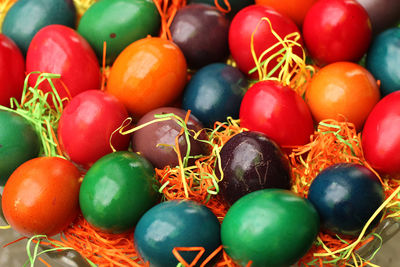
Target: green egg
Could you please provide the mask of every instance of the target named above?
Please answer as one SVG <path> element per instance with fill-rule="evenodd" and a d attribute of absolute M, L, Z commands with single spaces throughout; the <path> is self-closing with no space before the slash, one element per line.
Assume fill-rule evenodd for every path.
<path fill-rule="evenodd" d="M 90 44 L 94 49 L 99 59 L 102 59 L 103 53 L 103 43 L 107 42 L 107 48 L 106 63 L 111 64 L 123 49 L 136 40 L 141 39 L 149 35 L 157 35 L 160 28 L 160 16 L 156 7 L 152 0 L 100 0 L 89 8 L 84 14 L 81 19 L 78 27 L 78 31 L 83 37 L 87 39 Z"/>

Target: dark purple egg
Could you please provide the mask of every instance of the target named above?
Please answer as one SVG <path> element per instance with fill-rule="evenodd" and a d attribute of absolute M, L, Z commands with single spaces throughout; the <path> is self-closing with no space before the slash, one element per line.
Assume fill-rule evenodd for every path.
<path fill-rule="evenodd" d="M 267 188 L 273 188 L 290 189 L 291 185 L 291 178 L 289 161 L 276 143 L 262 133 L 249 131 L 238 134 L 229 139 L 223 147 L 220 153 L 223 174 L 223 178 L 220 184 L 220 192 L 227 203 L 231 205 L 237 200 L 243 196 L 251 192 Z M 217 166 L 216 171 L 218 177 L 222 176 Z"/>
<path fill-rule="evenodd" d="M 178 120 L 174 118 L 169 120 L 152 123 L 134 132 L 132 139 L 132 147 L 134 151 L 138 152 L 152 163 L 154 167 L 161 169 L 168 165 L 172 167 L 178 166 L 178 156 L 174 149 L 176 136 L 180 133 L 181 127 Z M 181 109 L 172 107 L 162 107 L 151 111 L 144 115 L 138 122 L 137 127 L 156 119 L 155 115 L 159 114 L 163 115 L 172 113 L 184 120 L 187 112 Z M 190 137 L 190 156 L 207 155 L 207 148 L 202 142 Z M 197 132 L 203 129 L 203 127 L 199 120 L 192 115 L 191 114 L 187 125 L 188 129 Z M 183 158 L 186 154 L 187 150 L 187 143 L 184 135 L 179 137 L 179 149 Z M 198 138 L 205 139 L 206 137 L 204 131 Z M 191 159 L 188 164 L 193 164 L 195 159 Z"/>
<path fill-rule="evenodd" d="M 225 15 L 212 6 L 204 4 L 190 4 L 178 10 L 170 28 L 173 41 L 177 44 L 182 51 L 187 61 L 189 68 L 196 69 L 215 62 L 224 61 L 228 55 L 229 51 L 228 46 L 228 40 L 229 20 Z"/>

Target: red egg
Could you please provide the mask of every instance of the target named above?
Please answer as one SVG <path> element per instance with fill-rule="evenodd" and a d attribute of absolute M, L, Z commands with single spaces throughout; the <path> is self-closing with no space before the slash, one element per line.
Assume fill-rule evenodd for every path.
<path fill-rule="evenodd" d="M 372 32 L 370 19 L 367 12 L 359 3 L 354 0 L 319 0 L 310 8 L 306 15 L 303 25 L 303 35 L 306 46 L 312 57 L 318 64 L 323 65 L 340 61 L 358 61 L 368 49 L 371 39 Z"/>
<path fill-rule="evenodd" d="M 364 153 L 366 159 L 374 169 L 393 178 L 400 178 L 400 95 L 400 91 L 396 91 L 386 96 L 378 102 L 369 115 L 365 123 L 362 134 L 362 145 Z"/>
<path fill-rule="evenodd" d="M 110 135 L 128 118 L 128 114 L 123 104 L 115 97 L 107 93 L 97 90 L 88 90 L 74 97 L 67 105 L 62 114 L 59 122 L 58 135 L 61 146 L 71 160 L 86 167 L 91 165 L 101 157 L 112 152 L 110 144 Z M 129 144 L 130 136 L 116 133 L 112 136 L 111 143 L 116 150 L 127 150 Z"/>
<path fill-rule="evenodd" d="M 68 27 L 61 25 L 50 25 L 41 29 L 33 38 L 27 52 L 26 67 L 27 72 L 37 71 L 50 73 L 61 74 L 61 79 L 53 81 L 58 92 L 61 97 L 75 96 L 81 92 L 92 89 L 99 89 L 101 78 L 100 68 L 97 57 L 87 41 L 74 30 Z M 52 90 L 47 81 L 40 85 L 40 89 L 46 92 Z M 34 86 L 38 75 L 32 75 L 29 80 L 29 85 Z M 62 85 L 65 84 L 67 91 Z"/>
<path fill-rule="evenodd" d="M 25 64 L 24 59 L 21 52 L 15 43 L 9 38 L 3 34 L 0 33 L 0 83 L 1 87 L 0 92 L 0 105 L 6 106 L 10 106 L 10 98 L 13 97 L 19 100 L 21 97 L 25 75 Z"/>
<path fill-rule="evenodd" d="M 246 93 L 242 101 L 240 109 L 240 116 L 241 126 L 250 130 L 262 132 L 279 144 L 281 146 L 285 146 L 304 145 L 310 141 L 310 136 L 313 132 L 313 120 L 309 109 L 303 99 L 290 88 L 282 85 L 275 81 L 262 81 L 253 85 Z"/>
<path fill-rule="evenodd" d="M 260 22 L 262 18 L 267 18 L 271 23 L 273 29 L 282 39 L 289 34 L 296 32 L 300 33 L 295 23 L 287 17 L 278 12 L 271 7 L 259 5 L 252 5 L 242 9 L 233 19 L 229 31 L 229 47 L 233 58 L 236 62 L 239 69 L 246 74 L 256 66 L 251 51 L 251 37 L 254 31 L 254 48 L 257 58 L 266 50 L 271 46 L 278 42 L 276 38 L 272 33 L 269 25 L 267 21 Z M 283 45 L 280 45 L 265 55 L 265 59 L 282 49 Z M 294 53 L 302 57 L 302 49 L 296 46 L 294 49 Z M 277 63 L 276 59 L 270 63 L 268 70 L 272 70 Z M 258 79 L 258 75 L 256 71 L 250 76 L 254 79 Z M 277 75 L 279 71 L 275 71 L 274 74 Z M 301 38 L 298 43 L 302 44 Z"/>

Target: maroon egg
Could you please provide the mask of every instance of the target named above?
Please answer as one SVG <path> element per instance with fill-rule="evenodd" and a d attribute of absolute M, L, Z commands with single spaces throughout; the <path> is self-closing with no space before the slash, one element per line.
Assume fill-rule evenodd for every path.
<path fill-rule="evenodd" d="M 163 168 L 168 165 L 172 167 L 179 166 L 177 154 L 174 149 L 175 144 L 175 140 L 181 130 L 181 127 L 178 120 L 174 118 L 169 120 L 152 123 L 134 132 L 132 139 L 132 147 L 134 151 L 138 152 L 146 158 L 157 168 Z M 159 114 L 163 115 L 172 113 L 181 118 L 184 119 L 187 112 L 181 109 L 172 107 L 162 107 L 151 111 L 144 115 L 138 122 L 137 127 L 156 119 L 155 115 Z M 190 155 L 193 156 L 207 154 L 207 147 L 201 142 L 196 140 L 192 137 L 190 137 Z M 187 129 L 197 132 L 203 129 L 203 127 L 199 120 L 192 115 L 191 114 L 187 125 Z M 178 138 L 179 145 L 179 149 L 183 158 L 186 154 L 187 150 L 187 144 L 184 134 Z M 206 137 L 203 131 L 199 138 L 205 139 Z M 191 159 L 188 164 L 193 164 L 195 159 Z"/>
<path fill-rule="evenodd" d="M 288 160 L 277 144 L 262 133 L 258 132 L 249 131 L 243 132 L 234 136 L 225 143 L 220 153 L 223 174 L 223 178 L 220 184 L 220 192 L 227 203 L 231 205 L 243 196 L 251 192 L 267 188 L 273 188 L 290 189 L 291 185 L 290 165 Z M 220 170 L 216 167 L 216 173 L 219 178 L 221 175 Z"/>
<path fill-rule="evenodd" d="M 211 63 L 223 61 L 227 56 L 229 52 L 228 47 L 228 39 L 229 21 L 227 17 L 213 6 L 202 4 L 189 4 L 185 8 L 179 9 L 172 23 L 170 28 L 173 41 L 176 43 L 183 52 L 190 68 L 196 69 L 202 67 Z"/>

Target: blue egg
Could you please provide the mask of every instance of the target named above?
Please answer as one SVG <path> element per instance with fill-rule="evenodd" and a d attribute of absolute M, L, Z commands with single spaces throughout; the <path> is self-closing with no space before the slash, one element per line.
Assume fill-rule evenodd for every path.
<path fill-rule="evenodd" d="M 384 96 L 392 92 L 400 90 L 400 70 L 399 66 L 400 58 L 400 28 L 391 28 L 377 35 L 373 40 L 367 54 L 366 63 L 367 69 L 373 74 L 376 79 L 381 81 L 380 89 L 383 96 Z"/>
<path fill-rule="evenodd" d="M 178 247 L 202 247 L 206 250 L 196 266 L 198 266 L 213 252 L 221 245 L 220 234 L 220 224 L 216 216 L 205 206 L 189 200 L 183 201 L 170 201 L 161 203 L 148 210 L 137 223 L 134 234 L 134 240 L 137 251 L 143 260 L 150 263 L 150 266 L 159 267 L 175 267 L 179 263 L 172 252 L 173 248 Z M 189 264 L 194 260 L 199 251 L 189 251 L 179 253 Z M 215 258 L 214 263 L 219 258 Z"/>
<path fill-rule="evenodd" d="M 59 24 L 74 28 L 76 17 L 76 10 L 72 0 L 19 0 L 12 6 L 6 15 L 2 27 L 2 32 L 13 40 L 25 55 L 32 39 L 39 30 L 48 25 L 55 24 Z"/>
<path fill-rule="evenodd" d="M 346 236 L 357 236 L 362 230 L 367 222 L 384 201 L 384 193 L 383 188 L 377 176 L 367 168 L 361 165 L 348 163 L 336 164 L 321 171 L 311 184 L 309 191 L 308 198 L 318 211 L 321 219 L 321 228 L 326 232 L 333 234 L 340 234 Z M 381 220 L 379 215 L 373 222 L 370 228 L 374 227 Z"/>
<path fill-rule="evenodd" d="M 248 84 L 246 78 L 238 69 L 223 63 L 216 63 L 206 66 L 197 71 L 187 85 L 184 92 L 182 106 L 186 110 L 191 110 L 192 114 L 196 116 L 205 126 L 212 127 L 215 121 L 225 122 L 228 116 L 230 116 L 236 119 L 239 115 L 240 105 L 245 92 L 247 90 Z"/>

